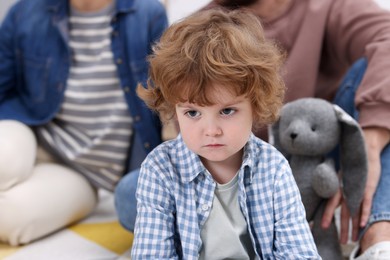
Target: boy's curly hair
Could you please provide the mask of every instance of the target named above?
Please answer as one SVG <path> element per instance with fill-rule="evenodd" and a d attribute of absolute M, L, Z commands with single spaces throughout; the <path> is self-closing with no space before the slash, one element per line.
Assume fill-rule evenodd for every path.
<path fill-rule="evenodd" d="M 259 19 L 251 13 L 240 10 L 229 11 L 224 9 L 217 9 L 198 12 L 169 27 L 164 33 L 159 42 L 153 47 L 153 54 L 149 56 L 150 66 L 150 75 L 146 89 L 140 85 L 136 88 L 138 94 L 150 108 L 169 119 L 175 116 L 175 104 L 188 101 L 200 105 L 212 105 L 215 101 L 210 99 L 209 92 L 214 83 L 224 86 L 233 93 L 239 95 L 245 95 L 250 99 L 254 113 L 254 128 L 266 124 L 274 122 L 277 118 L 283 101 L 285 89 L 279 70 L 285 57 L 274 44 L 266 40 Z"/>

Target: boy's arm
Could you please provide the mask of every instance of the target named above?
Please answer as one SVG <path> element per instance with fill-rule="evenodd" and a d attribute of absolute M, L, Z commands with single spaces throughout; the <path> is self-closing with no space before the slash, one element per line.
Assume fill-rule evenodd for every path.
<path fill-rule="evenodd" d="M 165 185 L 168 181 L 164 178 L 163 169 L 159 168 L 159 164 L 151 161 L 149 156 L 143 164 L 141 168 L 136 194 L 137 200 L 137 217 L 135 226 L 133 247 L 132 248 L 132 259 L 178 259 L 174 242 L 175 226 L 174 209 L 173 200 L 169 188 Z"/>
<path fill-rule="evenodd" d="M 286 162 L 284 162 L 277 177 L 274 193 L 275 228 L 274 247 L 274 255 L 276 259 L 322 259 L 318 254 L 309 226 L 306 220 L 305 210 L 301 200 L 300 194 L 290 168 Z"/>

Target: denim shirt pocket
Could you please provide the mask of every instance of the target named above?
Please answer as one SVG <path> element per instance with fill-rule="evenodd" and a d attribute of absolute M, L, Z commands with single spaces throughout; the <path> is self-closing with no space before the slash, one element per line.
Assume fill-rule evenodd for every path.
<path fill-rule="evenodd" d="M 139 59 L 141 60 L 137 60 L 130 62 L 130 66 L 134 79 L 134 80 L 137 84 L 140 83 L 144 85 L 146 83 L 148 76 L 149 63 L 144 59 Z"/>
<path fill-rule="evenodd" d="M 19 94 L 26 102 L 39 103 L 44 101 L 46 94 L 48 86 L 49 74 L 49 69 L 56 69 L 51 67 L 51 59 L 47 57 L 37 57 L 27 54 L 19 55 L 21 67 L 21 81 L 18 87 Z"/>

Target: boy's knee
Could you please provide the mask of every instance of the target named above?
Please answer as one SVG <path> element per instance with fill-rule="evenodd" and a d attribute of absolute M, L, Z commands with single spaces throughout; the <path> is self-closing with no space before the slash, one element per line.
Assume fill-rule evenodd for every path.
<path fill-rule="evenodd" d="M 30 176 L 36 157 L 37 144 L 36 139 L 31 129 L 27 126 L 19 122 L 11 120 L 2 120 L 0 123 L 0 191 L 8 189 L 14 185 L 26 179 Z"/>
<path fill-rule="evenodd" d="M 139 173 L 139 169 L 137 169 L 127 174 L 120 180 L 115 189 L 115 195 L 119 196 L 120 197 L 123 195 L 133 193 L 134 193 L 135 196 L 135 191 L 136 191 Z"/>

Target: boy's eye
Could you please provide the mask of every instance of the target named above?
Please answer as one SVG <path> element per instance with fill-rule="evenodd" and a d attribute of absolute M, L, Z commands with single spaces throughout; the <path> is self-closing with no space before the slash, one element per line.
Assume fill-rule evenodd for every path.
<path fill-rule="evenodd" d="M 231 115 L 236 112 L 236 110 L 232 108 L 226 108 L 222 110 L 221 109 L 221 114 L 224 115 Z"/>
<path fill-rule="evenodd" d="M 195 118 L 201 115 L 200 114 L 199 112 L 194 110 L 189 110 L 191 111 L 187 111 L 185 114 L 189 117 L 191 118 Z"/>

